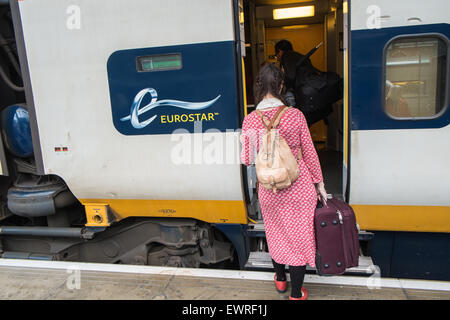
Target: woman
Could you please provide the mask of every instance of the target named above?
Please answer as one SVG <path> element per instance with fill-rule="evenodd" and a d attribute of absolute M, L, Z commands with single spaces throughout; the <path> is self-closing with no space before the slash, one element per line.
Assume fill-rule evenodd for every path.
<path fill-rule="evenodd" d="M 280 190 L 276 194 L 272 190 L 264 189 L 260 184 L 258 192 L 260 204 L 264 222 L 268 247 L 276 274 L 274 279 L 278 292 L 285 292 L 287 287 L 285 269 L 288 264 L 292 287 L 290 300 L 306 300 L 308 291 L 302 287 L 307 264 L 315 268 L 315 253 L 314 212 L 317 204 L 318 196 L 326 201 L 326 194 L 319 160 L 312 141 L 305 117 L 299 109 L 289 108 L 283 115 L 277 128 L 280 134 L 286 141 L 294 155 L 298 155 L 300 148 L 302 157 L 298 162 L 300 175 L 290 187 Z M 263 115 L 271 119 L 277 111 L 279 106 L 286 105 L 282 102 L 283 86 L 283 72 L 275 64 L 266 64 L 261 70 L 255 84 L 255 97 L 257 104 L 257 110 L 261 111 Z M 255 148 L 259 151 L 260 141 L 265 131 L 261 117 L 255 111 L 244 118 L 241 138 L 242 146 L 241 161 L 247 166 L 254 162 L 255 155 Z"/>

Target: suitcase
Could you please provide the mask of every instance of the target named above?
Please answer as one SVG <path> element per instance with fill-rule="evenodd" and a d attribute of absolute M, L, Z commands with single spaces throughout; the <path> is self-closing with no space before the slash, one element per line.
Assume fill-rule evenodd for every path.
<path fill-rule="evenodd" d="M 316 248 L 316 267 L 318 275 L 334 275 L 343 274 L 347 268 L 358 266 L 359 256 L 359 243 L 358 230 L 356 222 L 356 218 L 352 208 L 346 203 L 337 199 L 327 199 L 327 204 L 324 206 L 319 202 L 315 212 L 314 222 L 315 226 Z"/>

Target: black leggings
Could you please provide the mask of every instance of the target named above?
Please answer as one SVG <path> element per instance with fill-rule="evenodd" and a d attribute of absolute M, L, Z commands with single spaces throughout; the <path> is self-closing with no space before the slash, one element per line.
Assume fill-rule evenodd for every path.
<path fill-rule="evenodd" d="M 304 277 L 306 272 L 306 266 L 289 266 L 289 272 L 291 280 L 291 297 L 295 298 L 299 298 L 302 296 L 301 289 L 304 281 Z M 286 274 L 285 265 L 279 264 L 272 259 L 272 261 L 277 277 L 277 281 L 286 281 Z"/>

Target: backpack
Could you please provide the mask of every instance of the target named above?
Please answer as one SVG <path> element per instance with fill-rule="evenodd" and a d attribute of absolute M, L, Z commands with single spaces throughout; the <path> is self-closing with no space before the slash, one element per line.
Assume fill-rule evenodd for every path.
<path fill-rule="evenodd" d="M 271 190 L 275 193 L 279 190 L 287 188 L 298 178 L 299 174 L 298 163 L 290 148 L 283 137 L 279 135 L 277 127 L 284 113 L 289 108 L 285 106 L 281 106 L 268 124 L 267 121 L 259 110 L 254 111 L 260 116 L 265 127 L 266 131 L 262 138 L 262 144 L 256 158 L 256 173 L 258 181 L 265 189 Z M 300 149 L 299 155 L 302 154 Z"/>

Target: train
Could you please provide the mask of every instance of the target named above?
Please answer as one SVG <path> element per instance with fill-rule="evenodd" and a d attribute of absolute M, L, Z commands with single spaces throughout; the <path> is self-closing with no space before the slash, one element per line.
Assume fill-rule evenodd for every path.
<path fill-rule="evenodd" d="M 255 0 L 13 0 L 0 2 L 0 115 L 2 135 L 0 142 L 0 258 L 92 262 L 200 268 L 247 268 L 253 253 L 268 254 L 256 187 L 255 169 L 240 164 L 240 130 L 244 117 L 254 110 L 253 83 L 262 64 L 276 61 L 274 44 L 287 38 L 301 54 L 323 42 L 310 60 L 318 70 L 334 72 L 343 78 L 343 99 L 334 104 L 331 115 L 310 127 L 322 167 L 327 192 L 353 206 L 360 231 L 361 253 L 380 268 L 382 276 L 450 280 L 450 154 L 446 146 L 450 138 L 449 81 L 449 5 L 447 1 L 327 0 L 301 1 Z"/>

